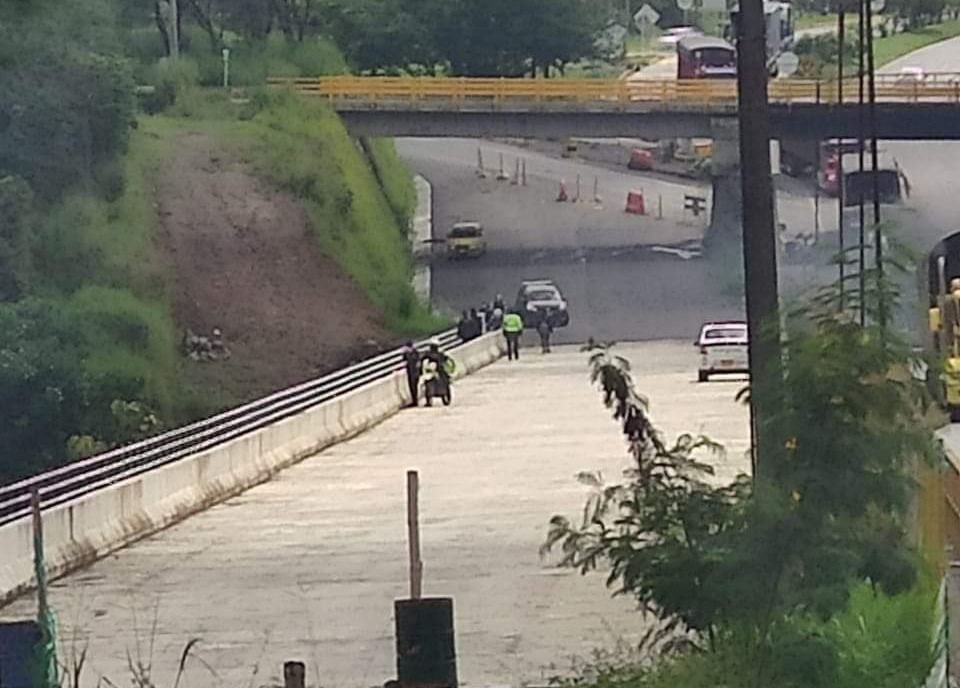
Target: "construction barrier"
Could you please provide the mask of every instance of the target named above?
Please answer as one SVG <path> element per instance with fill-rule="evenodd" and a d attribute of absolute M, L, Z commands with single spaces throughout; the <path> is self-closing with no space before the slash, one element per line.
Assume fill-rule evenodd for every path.
<path fill-rule="evenodd" d="M 627 196 L 625 210 L 626 213 L 643 215 L 645 214 L 645 204 L 643 190 L 629 192 Z"/>

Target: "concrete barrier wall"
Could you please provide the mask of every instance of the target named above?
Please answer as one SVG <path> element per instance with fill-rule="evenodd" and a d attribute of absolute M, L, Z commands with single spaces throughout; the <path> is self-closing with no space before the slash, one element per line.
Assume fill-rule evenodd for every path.
<path fill-rule="evenodd" d="M 279 471 L 335 443 L 353 437 L 397 412 L 410 401 L 404 373 L 395 373 L 383 379 L 244 436 L 44 512 L 43 518 L 47 569 L 52 578 L 84 566 L 116 549 L 157 531 L 270 478 Z M 34 585 L 32 527 L 28 518 L 0 527 L 0 606 Z M 452 353 L 459 378 L 495 361 L 504 352 L 501 334 L 491 333 L 461 346 Z"/>

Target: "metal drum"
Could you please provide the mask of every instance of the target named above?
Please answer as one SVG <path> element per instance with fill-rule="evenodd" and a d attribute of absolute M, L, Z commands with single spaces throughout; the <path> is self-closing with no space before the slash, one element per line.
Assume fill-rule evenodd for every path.
<path fill-rule="evenodd" d="M 417 600 L 409 599 L 395 601 L 396 641 L 398 681 L 403 688 L 458 688 L 453 617 L 453 598 L 426 598 Z"/>

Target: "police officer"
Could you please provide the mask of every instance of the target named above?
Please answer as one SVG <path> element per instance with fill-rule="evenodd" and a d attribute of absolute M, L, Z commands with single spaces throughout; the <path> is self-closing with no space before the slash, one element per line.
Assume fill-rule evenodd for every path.
<path fill-rule="evenodd" d="M 511 309 L 503 318 L 502 328 L 507 344 L 507 348 L 508 360 L 519 360 L 519 342 L 523 329 L 523 322 L 521 316 L 515 311 Z"/>
<path fill-rule="evenodd" d="M 407 341 L 401 353 L 405 368 L 411 399 L 410 407 L 414 407 L 418 406 L 420 367 L 420 355 L 412 341 Z"/>

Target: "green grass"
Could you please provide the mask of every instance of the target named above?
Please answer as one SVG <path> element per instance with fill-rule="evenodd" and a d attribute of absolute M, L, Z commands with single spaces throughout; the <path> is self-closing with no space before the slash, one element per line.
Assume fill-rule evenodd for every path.
<path fill-rule="evenodd" d="M 387 201 L 393 211 L 397 221 L 405 227 L 412 219 L 416 209 L 417 198 L 412 171 L 398 155 L 393 140 L 385 137 L 365 140 L 365 148 Z"/>
<path fill-rule="evenodd" d="M 837 15 L 834 13 L 822 14 L 818 12 L 812 12 L 798 11 L 795 16 L 794 25 L 796 30 L 801 30 L 826 26 L 836 26 L 837 22 Z"/>
<path fill-rule="evenodd" d="M 386 326 L 399 334 L 425 334 L 449 324 L 418 301 L 410 284 L 413 268 L 408 236 L 408 223 L 415 206 L 415 194 L 409 172 L 387 139 L 369 141 L 370 156 L 351 138 L 337 115 L 327 106 L 284 93 L 258 92 L 247 105 L 231 105 L 221 94 L 199 90 L 182 97 L 171 111 L 182 118 L 162 116 L 148 119 L 144 127 L 160 133 L 185 126 L 182 116 L 190 116 L 189 126 L 210 133 L 229 146 L 261 176 L 302 200 L 320 247 L 346 270 L 384 315 Z"/>
<path fill-rule="evenodd" d="M 884 38 L 879 38 L 874 41 L 874 52 L 876 65 L 881 66 L 921 48 L 941 41 L 960 36 L 960 20 L 951 20 L 912 31 L 900 33 Z"/>

